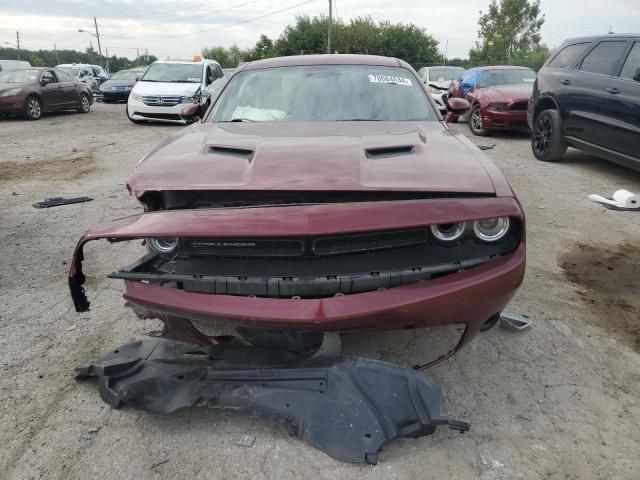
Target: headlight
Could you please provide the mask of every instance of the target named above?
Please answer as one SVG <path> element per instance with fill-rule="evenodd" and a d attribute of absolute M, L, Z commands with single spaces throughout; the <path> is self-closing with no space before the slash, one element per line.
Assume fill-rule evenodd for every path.
<path fill-rule="evenodd" d="M 179 239 L 176 237 L 154 237 L 152 238 L 148 238 L 147 241 L 150 248 L 155 251 L 162 254 L 169 254 L 177 250 L 179 243 Z"/>
<path fill-rule="evenodd" d="M 193 96 L 185 96 L 181 97 L 181 103 L 196 103 L 195 97 Z"/>
<path fill-rule="evenodd" d="M 474 221 L 473 228 L 475 235 L 481 240 L 488 242 L 496 242 L 505 236 L 509 229 L 510 222 L 508 217 L 499 217 L 495 218 L 491 218 Z"/>
<path fill-rule="evenodd" d="M 101 92 L 105 91 L 103 90 L 104 86 L 102 83 L 99 87 L 99 89 Z"/>
<path fill-rule="evenodd" d="M 22 91 L 22 89 L 20 88 L 15 88 L 13 89 L 8 89 L 1 92 L 0 91 L 0 96 L 2 97 L 15 96 L 19 95 Z"/>
<path fill-rule="evenodd" d="M 494 103 L 489 106 L 490 111 L 491 110 L 496 111 L 504 111 L 505 107 L 505 104 L 503 103 Z"/>
<path fill-rule="evenodd" d="M 125 90 L 129 91 L 127 90 L 132 90 L 133 87 L 131 86 L 126 86 Z"/>
<path fill-rule="evenodd" d="M 443 241 L 452 241 L 456 240 L 461 237 L 464 232 L 465 228 L 465 222 L 459 222 L 457 223 L 450 223 L 434 225 L 430 227 L 432 233 L 438 240 Z"/>
<path fill-rule="evenodd" d="M 135 93 L 131 93 L 129 97 L 139 102 L 142 102 L 142 96 L 139 94 Z"/>

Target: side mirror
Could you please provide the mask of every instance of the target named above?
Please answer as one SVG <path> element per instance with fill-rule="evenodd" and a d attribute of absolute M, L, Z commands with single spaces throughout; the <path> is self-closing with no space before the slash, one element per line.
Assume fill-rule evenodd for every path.
<path fill-rule="evenodd" d="M 640 68 L 638 68 L 635 72 L 633 76 L 633 80 L 639 82 L 640 82 Z"/>
<path fill-rule="evenodd" d="M 194 103 L 190 103 L 183 107 L 180 113 L 180 117 L 184 120 L 188 122 L 195 122 L 201 119 L 198 115 L 199 111 L 199 105 Z"/>
<path fill-rule="evenodd" d="M 42 77 L 40 84 L 44 86 L 50 83 L 52 83 L 52 78 L 50 77 Z"/>
<path fill-rule="evenodd" d="M 470 104 L 467 100 L 462 98 L 453 97 L 447 99 L 447 107 L 448 111 L 445 117 L 445 122 L 450 123 L 454 117 L 460 116 L 468 112 L 470 108 Z"/>
<path fill-rule="evenodd" d="M 141 76 L 136 76 L 135 79 L 136 82 L 140 80 Z"/>

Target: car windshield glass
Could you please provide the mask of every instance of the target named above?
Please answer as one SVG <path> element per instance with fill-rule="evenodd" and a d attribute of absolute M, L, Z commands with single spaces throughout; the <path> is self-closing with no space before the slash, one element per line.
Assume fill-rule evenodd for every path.
<path fill-rule="evenodd" d="M 504 70 L 488 70 L 483 72 L 479 82 L 478 87 L 483 87 L 497 85 L 534 84 L 537 75 L 531 70 L 526 69 Z"/>
<path fill-rule="evenodd" d="M 21 69 L 19 70 L 8 70 L 0 73 L 0 83 L 32 83 L 37 81 L 41 71 L 33 69 Z"/>
<path fill-rule="evenodd" d="M 150 66 L 142 78 L 141 81 L 158 82 L 185 83 L 200 83 L 202 79 L 203 66 L 199 64 L 173 63 L 155 63 Z"/>
<path fill-rule="evenodd" d="M 124 71 L 121 71 L 117 72 L 111 76 L 111 80 L 134 80 L 139 76 L 142 74 L 138 72 L 127 70 Z"/>
<path fill-rule="evenodd" d="M 317 65 L 273 68 L 240 72 L 232 78 L 216 103 L 210 118 L 214 122 L 243 121 L 280 121 L 301 122 L 324 121 L 390 121 L 435 120 L 436 116 L 430 105 L 420 84 L 410 71 L 401 67 Z"/>
<path fill-rule="evenodd" d="M 77 77 L 79 73 L 79 68 L 75 67 L 57 67 L 59 68 L 67 73 L 72 77 Z"/>
<path fill-rule="evenodd" d="M 429 81 L 434 82 L 441 82 L 454 80 L 459 78 L 464 71 L 464 69 L 459 67 L 430 67 L 429 70 Z"/>

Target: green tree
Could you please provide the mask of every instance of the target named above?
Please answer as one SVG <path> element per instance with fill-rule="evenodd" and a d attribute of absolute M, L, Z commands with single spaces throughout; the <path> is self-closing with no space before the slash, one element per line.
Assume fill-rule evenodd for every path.
<path fill-rule="evenodd" d="M 541 12 L 539 0 L 492 0 L 486 13 L 480 12 L 478 39 L 475 48 L 470 51 L 470 61 L 477 63 L 510 63 L 512 59 L 524 57 L 539 49 L 541 39 L 540 30 L 545 20 L 544 14 Z"/>

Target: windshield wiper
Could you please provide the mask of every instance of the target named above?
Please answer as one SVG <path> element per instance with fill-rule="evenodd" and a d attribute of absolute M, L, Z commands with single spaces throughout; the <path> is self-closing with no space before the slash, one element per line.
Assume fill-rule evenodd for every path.
<path fill-rule="evenodd" d="M 253 120 L 246 118 L 234 118 L 229 121 L 231 122 L 255 122 L 255 120 Z"/>

